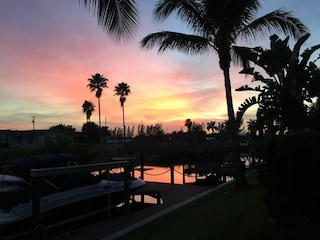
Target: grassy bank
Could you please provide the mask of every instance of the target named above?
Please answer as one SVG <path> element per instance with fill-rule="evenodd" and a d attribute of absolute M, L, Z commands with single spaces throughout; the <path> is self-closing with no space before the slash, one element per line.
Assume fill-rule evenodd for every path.
<path fill-rule="evenodd" d="M 262 201 L 262 191 L 258 183 L 256 173 L 252 173 L 248 177 L 250 188 L 246 190 L 236 192 L 232 183 L 222 187 L 201 198 L 143 226 L 117 239 L 122 240 L 142 239 L 149 240 L 155 240 L 159 239 L 174 240 L 180 239 L 191 240 L 223 239 L 230 240 L 249 240 L 253 239 L 268 240 L 272 239 L 279 240 L 278 235 L 268 219 L 266 209 Z"/>

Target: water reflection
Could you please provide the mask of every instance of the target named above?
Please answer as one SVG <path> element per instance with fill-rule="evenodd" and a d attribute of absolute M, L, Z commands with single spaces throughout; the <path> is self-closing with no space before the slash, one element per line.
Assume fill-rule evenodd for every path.
<path fill-rule="evenodd" d="M 186 170 L 187 166 L 181 165 L 177 165 L 170 167 L 148 166 L 144 166 L 143 173 L 141 171 L 141 167 L 136 165 L 134 172 L 134 177 L 142 179 L 147 182 L 164 183 L 182 184 L 189 183 L 194 183 L 197 181 L 205 180 L 207 176 L 193 173 L 189 174 L 184 173 L 184 166 Z M 146 195 L 143 196 L 137 195 L 132 198 L 138 202 L 143 202 L 153 204 L 157 204 L 157 198 Z M 229 176 L 225 176 L 221 181 L 231 181 L 233 178 Z M 111 171 L 116 173 L 123 171 L 123 167 L 118 169 L 114 169 Z"/>
<path fill-rule="evenodd" d="M 183 168 L 188 166 L 180 165 L 175 165 L 172 170 L 170 167 L 148 166 L 144 167 L 143 177 L 140 170 L 140 166 L 137 166 L 133 176 L 141 178 L 148 182 L 171 183 L 172 178 L 171 174 L 173 173 L 173 183 L 176 184 L 193 183 L 199 180 L 204 180 L 208 176 L 193 173 L 191 174 L 184 174 Z M 252 157 L 248 154 L 241 154 L 241 160 L 245 167 L 245 168 L 250 169 L 252 162 Z M 232 176 L 224 176 L 219 180 L 228 182 L 234 179 Z"/>
<path fill-rule="evenodd" d="M 186 173 L 183 177 L 183 165 L 176 165 L 171 169 L 170 167 L 148 166 L 144 166 L 144 170 L 142 174 L 140 166 L 137 166 L 134 171 L 134 177 L 140 178 L 145 180 L 147 182 L 170 183 L 172 179 L 174 184 L 192 183 L 196 181 L 196 175 L 194 174 L 187 175 Z M 117 173 L 123 171 L 123 170 L 124 169 L 121 168 L 117 169 L 113 169 L 112 172 Z M 199 180 L 199 175 L 198 178 Z"/>
<path fill-rule="evenodd" d="M 208 175 L 197 173 L 199 174 L 193 173 L 189 173 L 191 174 L 184 173 L 184 168 L 188 170 L 188 167 L 196 167 L 192 165 L 177 165 L 170 167 L 151 166 L 147 165 L 148 166 L 144 166 L 144 170 L 145 171 L 141 172 L 141 166 L 136 166 L 134 172 L 134 177 L 142 179 L 146 181 L 146 182 L 167 183 L 181 184 L 188 183 L 194 183 L 200 180 L 205 180 L 208 176 L 210 179 L 210 172 Z M 250 157 L 246 155 L 241 155 L 241 159 L 246 168 L 250 168 L 252 161 Z M 234 179 L 232 176 L 221 176 L 218 181 L 224 182 L 228 182 Z M 116 173 L 124 171 L 123 167 L 118 169 L 113 169 L 112 172 Z"/>
<path fill-rule="evenodd" d="M 173 169 L 173 178 L 174 184 L 183 184 L 183 165 L 175 165 L 172 170 L 170 167 L 146 166 L 144 168 L 143 179 L 148 182 L 150 182 L 171 183 L 171 172 Z M 192 175 L 184 175 L 185 183 L 190 183 L 195 182 L 196 178 L 195 179 L 195 174 L 190 174 Z M 141 179 L 141 173 L 140 169 L 136 169 L 134 173 L 136 177 L 140 177 Z"/>

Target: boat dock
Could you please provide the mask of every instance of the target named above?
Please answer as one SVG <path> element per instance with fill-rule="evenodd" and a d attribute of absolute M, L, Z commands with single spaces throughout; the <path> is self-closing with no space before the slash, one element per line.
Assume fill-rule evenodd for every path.
<path fill-rule="evenodd" d="M 120 236 L 161 216 L 169 212 L 190 202 L 214 189 L 214 188 L 207 186 L 202 186 L 190 184 L 183 184 L 185 185 L 175 184 L 159 183 L 147 182 L 140 190 L 140 192 L 151 193 L 161 193 L 161 204 L 156 203 L 141 209 L 132 211 L 126 214 L 85 226 L 84 227 L 67 232 L 49 239 L 63 240 L 84 240 L 91 239 L 110 240 Z"/>
<path fill-rule="evenodd" d="M 193 184 L 174 184 L 172 180 L 171 183 L 164 183 L 148 182 L 136 192 L 130 193 L 130 205 L 127 201 L 123 206 L 118 208 L 121 212 L 116 214 L 110 215 L 110 208 L 104 209 L 96 213 L 91 213 L 86 216 L 82 216 L 76 219 L 68 219 L 55 223 L 47 225 L 39 225 L 42 229 L 37 230 L 41 235 L 35 234 L 33 239 L 42 240 L 58 239 L 77 240 L 83 240 L 91 238 L 95 239 L 108 240 L 124 234 L 131 230 L 157 218 L 213 190 L 213 185 L 209 186 Z M 117 167 L 118 165 L 125 166 L 127 171 L 132 167 L 131 163 L 124 161 L 119 161 L 110 165 L 102 164 L 86 166 L 81 166 L 81 168 L 89 168 L 93 170 Z M 43 169 L 32 172 L 32 176 L 37 177 L 62 171 L 77 171 L 77 169 L 53 168 L 55 169 Z M 192 173 L 203 174 L 208 172 L 202 172 L 199 166 L 194 166 L 184 170 L 183 174 L 188 174 Z M 36 195 L 34 199 L 33 211 L 37 221 L 39 218 L 39 200 Z M 7 240 L 16 239 L 9 236 L 0 239 Z M 212 169 L 206 167 L 204 171 L 210 170 L 212 174 Z M 222 170 L 226 174 L 227 167 Z M 171 168 L 171 174 L 175 169 Z M 150 198 L 154 200 L 150 204 Z M 73 225 L 74 221 L 78 224 Z"/>
<path fill-rule="evenodd" d="M 206 194 L 214 189 L 213 187 L 191 184 L 178 184 L 164 183 L 146 182 L 146 184 L 134 194 L 130 197 L 135 197 L 137 202 L 129 204 L 129 212 L 123 207 L 120 214 L 109 216 L 109 212 L 105 209 L 98 213 L 92 213 L 87 216 L 83 216 L 75 221 L 77 225 L 73 225 L 73 221 L 69 221 L 70 219 L 47 225 L 42 225 L 42 236 L 37 236 L 36 239 L 47 240 L 85 240 L 89 239 L 102 240 L 110 240 L 120 236 L 159 217 L 168 213 L 173 210 L 186 204 Z M 7 240 L 26 239 L 21 237 L 29 235 L 32 240 L 32 231 L 21 234 L 17 234 L 14 236 L 4 236 L 0 237 L 1 240 Z M 147 199 L 149 197 L 153 198 L 154 202 L 150 204 L 150 199 L 143 204 L 143 198 Z"/>

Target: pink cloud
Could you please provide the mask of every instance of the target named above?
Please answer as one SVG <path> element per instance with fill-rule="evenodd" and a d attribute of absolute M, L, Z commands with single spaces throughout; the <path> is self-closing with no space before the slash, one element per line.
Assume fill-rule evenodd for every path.
<path fill-rule="evenodd" d="M 167 23 L 155 26 L 150 19 L 154 3 L 149 2 L 142 5 L 142 26 L 135 40 L 125 45 L 118 45 L 98 26 L 96 20 L 91 13 L 71 1 L 60 0 L 52 1 L 35 0 L 28 4 L 23 1 L 12 0 L 10 1 L 0 1 L 0 51 L 2 55 L 0 61 L 0 79 L 1 83 L 0 96 L 1 103 L 7 104 L 0 112 L 0 128 L 30 128 L 30 114 L 36 114 L 39 127 L 46 128 L 59 123 L 71 124 L 80 129 L 85 120 L 81 107 L 84 100 L 90 100 L 97 106 L 97 98 L 86 86 L 89 78 L 92 74 L 99 73 L 109 79 L 109 88 L 105 89 L 101 98 L 101 113 L 102 119 L 106 118 L 111 127 L 122 126 L 122 114 L 118 97 L 114 96 L 113 87 L 123 81 L 130 85 L 132 94 L 128 96 L 125 105 L 125 116 L 128 123 L 137 125 L 142 122 L 148 124 L 163 123 L 164 128 L 179 130 L 187 117 L 199 122 L 215 120 L 220 121 L 227 120 L 227 112 L 222 71 L 218 68 L 218 60 L 215 53 L 201 56 L 190 56 L 173 51 L 158 55 L 157 48 L 149 51 L 139 49 L 139 42 L 145 35 L 155 31 L 173 29 L 186 29 L 172 19 Z M 233 89 L 249 83 L 251 79 L 246 79 L 238 74 L 239 69 L 231 67 L 231 77 Z M 245 98 L 252 94 L 232 91 L 235 112 Z M 91 119 L 97 123 L 98 113 L 97 108 Z M 254 109 L 247 116 L 254 116 Z"/>

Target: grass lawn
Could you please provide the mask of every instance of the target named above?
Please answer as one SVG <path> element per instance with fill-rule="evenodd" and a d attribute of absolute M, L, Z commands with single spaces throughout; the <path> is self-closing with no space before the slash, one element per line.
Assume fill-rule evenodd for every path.
<path fill-rule="evenodd" d="M 226 240 L 268 240 L 272 239 L 277 240 L 281 240 L 274 228 L 268 219 L 266 209 L 262 201 L 262 190 L 259 186 L 257 178 L 256 172 L 252 172 L 247 178 L 250 188 L 242 191 L 235 191 L 233 183 L 224 186 L 195 201 L 180 208 L 145 225 L 132 231 L 122 237 L 116 238 L 119 240 L 130 240 L 134 239 L 145 240 L 176 240 L 180 239 L 189 240 L 207 240 L 211 239 Z"/>

